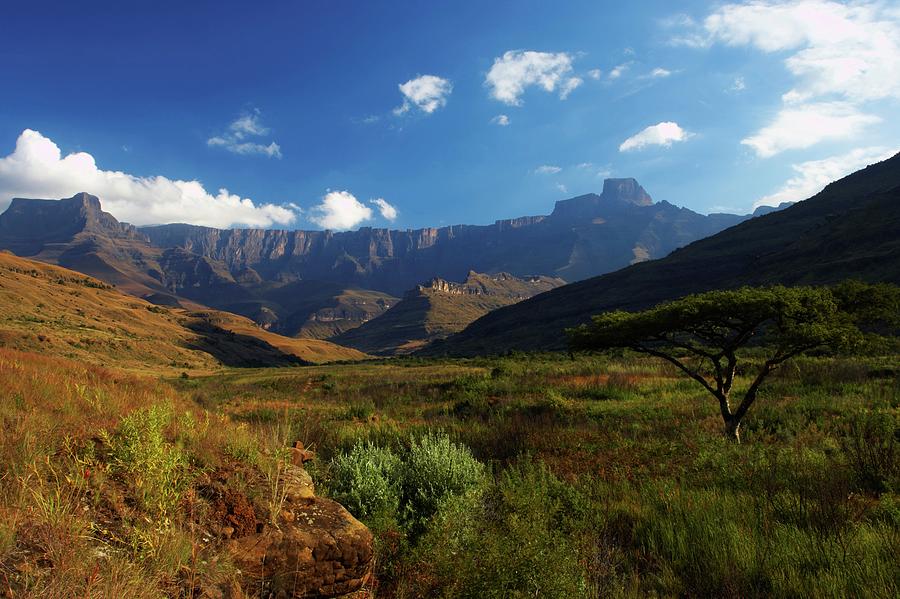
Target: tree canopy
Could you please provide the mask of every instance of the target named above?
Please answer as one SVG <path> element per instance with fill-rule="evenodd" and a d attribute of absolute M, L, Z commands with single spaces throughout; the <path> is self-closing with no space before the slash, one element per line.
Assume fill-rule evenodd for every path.
<path fill-rule="evenodd" d="M 885 284 L 872 285 L 850 280 L 835 287 L 746 287 L 734 290 L 714 291 L 692 295 L 640 312 L 614 311 L 594 316 L 591 324 L 568 330 L 572 350 L 600 350 L 614 348 L 627 348 L 664 359 L 695 380 L 718 400 L 727 435 L 738 440 L 741 420 L 756 398 L 760 385 L 777 366 L 803 352 L 825 347 L 837 349 L 854 347 L 862 343 L 866 331 L 873 327 L 895 327 L 900 316 L 900 288 Z M 736 408 L 732 406 L 730 396 L 735 380 L 740 350 L 752 344 L 760 347 L 766 356 Z"/>

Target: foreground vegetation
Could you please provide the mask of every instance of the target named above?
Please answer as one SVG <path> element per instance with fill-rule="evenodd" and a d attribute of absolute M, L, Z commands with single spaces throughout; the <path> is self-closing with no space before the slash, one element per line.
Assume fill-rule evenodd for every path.
<path fill-rule="evenodd" d="M 322 492 L 338 499 L 377 533 L 377 578 L 370 590 L 378 597 L 772 596 L 898 596 L 900 587 L 900 399 L 895 357 L 801 357 L 775 373 L 744 421 L 742 446 L 723 440 L 719 412 L 701 388 L 661 361 L 630 354 L 615 358 L 546 355 L 458 361 L 397 361 L 285 369 L 235 370 L 204 378 L 142 379 L 52 358 L 0 349 L 0 460 L 0 591 L 17 596 L 192 596 L 240 581 L 226 553 L 227 538 L 236 528 L 267 520 L 277 507 L 277 474 L 284 448 L 299 438 L 319 452 L 310 468 Z M 750 383 L 738 372 L 736 389 Z"/>

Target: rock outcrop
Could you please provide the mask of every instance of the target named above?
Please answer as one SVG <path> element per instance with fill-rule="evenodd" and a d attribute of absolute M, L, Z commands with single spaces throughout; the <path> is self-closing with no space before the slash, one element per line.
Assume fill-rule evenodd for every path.
<path fill-rule="evenodd" d="M 232 539 L 228 546 L 235 564 L 240 570 L 251 588 L 264 590 L 266 595 L 287 599 L 340 597 L 360 590 L 371 578 L 374 565 L 373 537 L 370 531 L 337 502 L 316 496 L 312 479 L 300 464 L 312 455 L 300 445 L 294 447 L 292 464 L 287 465 L 280 478 L 283 501 L 275 522 L 262 525 L 259 532 Z"/>
<path fill-rule="evenodd" d="M 470 271 L 464 281 L 459 283 L 440 278 L 435 278 L 409 291 L 400 302 L 380 316 L 356 328 L 331 338 L 334 342 L 357 349 L 364 347 L 366 352 L 384 355 L 411 352 L 431 342 L 461 330 L 469 324 L 492 310 L 518 302 L 555 288 L 565 283 L 562 279 L 544 276 L 515 277 L 507 273 L 486 274 Z"/>

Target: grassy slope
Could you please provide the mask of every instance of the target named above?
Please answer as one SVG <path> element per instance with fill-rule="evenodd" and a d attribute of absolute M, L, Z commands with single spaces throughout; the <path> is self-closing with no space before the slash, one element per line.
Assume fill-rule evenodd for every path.
<path fill-rule="evenodd" d="M 465 282 L 458 286 L 465 290 L 478 291 L 482 293 L 450 293 L 434 287 L 421 287 L 411 293 L 385 313 L 357 328 L 332 338 L 337 343 L 375 354 L 408 353 L 424 346 L 429 342 L 463 330 L 467 325 L 496 309 L 513 304 L 538 293 L 558 286 L 564 282 L 560 279 L 544 277 L 532 282 L 505 274 L 493 275 L 470 272 Z"/>
<path fill-rule="evenodd" d="M 325 339 L 356 327 L 381 314 L 390 306 L 398 302 L 397 298 L 378 291 L 348 287 L 325 281 L 300 281 L 281 286 L 265 285 L 259 295 L 272 303 L 271 308 L 279 316 L 278 328 L 285 335 L 317 339 Z"/>
<path fill-rule="evenodd" d="M 197 313 L 154 306 L 142 300 L 121 293 L 97 280 L 60 267 L 0 253 L 0 338 L 6 347 L 63 356 L 91 363 L 113 364 L 134 371 L 163 371 L 171 369 L 211 370 L 226 364 L 285 365 L 297 359 L 313 362 L 362 358 L 361 353 L 323 341 L 287 339 L 261 330 L 242 317 L 213 312 Z"/>
<path fill-rule="evenodd" d="M 829 185 L 816 196 L 781 211 L 755 218 L 676 251 L 663 259 L 639 264 L 602 276 L 565 286 L 512 306 L 491 312 L 445 342 L 426 349 L 426 353 L 468 355 L 518 349 L 562 348 L 565 344 L 564 329 L 587 320 L 593 314 L 614 309 L 639 309 L 691 293 L 750 284 L 824 284 L 850 277 L 900 283 L 900 154 Z"/>

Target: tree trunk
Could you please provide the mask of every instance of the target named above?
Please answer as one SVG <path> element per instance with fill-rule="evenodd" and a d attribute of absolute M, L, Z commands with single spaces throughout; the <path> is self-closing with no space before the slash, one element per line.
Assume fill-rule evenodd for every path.
<path fill-rule="evenodd" d="M 728 439 L 740 444 L 740 419 L 733 417 L 725 420 L 724 434 Z"/>

